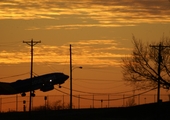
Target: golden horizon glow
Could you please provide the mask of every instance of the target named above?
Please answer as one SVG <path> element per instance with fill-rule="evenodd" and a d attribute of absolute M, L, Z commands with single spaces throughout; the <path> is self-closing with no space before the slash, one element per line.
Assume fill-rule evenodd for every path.
<path fill-rule="evenodd" d="M 69 64 L 69 44 L 71 44 L 72 44 L 73 53 L 74 61 L 73 59 L 74 64 L 89 65 L 103 65 L 108 66 L 108 65 L 112 66 L 121 64 L 121 58 L 127 55 L 123 52 L 132 50 L 129 48 L 117 47 L 120 45 L 113 40 L 81 40 L 83 41 L 67 43 L 68 45 L 57 46 L 47 45 L 42 45 L 40 44 L 34 47 L 34 62 L 38 63 L 42 63 L 44 62 L 49 63 L 68 64 Z M 20 51 L 2 51 L 0 54 L 0 64 L 12 64 L 29 63 L 30 61 L 30 47 L 25 45 Z M 123 54 L 111 52 L 113 51 L 122 51 L 122 53 Z"/>

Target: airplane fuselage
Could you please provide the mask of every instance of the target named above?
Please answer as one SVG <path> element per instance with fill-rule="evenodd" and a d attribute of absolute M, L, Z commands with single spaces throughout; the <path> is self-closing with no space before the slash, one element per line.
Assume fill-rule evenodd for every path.
<path fill-rule="evenodd" d="M 54 88 L 54 85 L 59 84 L 63 84 L 69 77 L 69 76 L 62 73 L 49 73 L 51 74 L 47 74 L 36 77 L 26 79 L 22 80 L 18 80 L 14 82 L 9 83 L 5 82 L 0 82 L 0 95 L 6 95 L 22 93 L 30 91 L 38 90 L 39 89 L 44 92 L 51 90 Z"/>

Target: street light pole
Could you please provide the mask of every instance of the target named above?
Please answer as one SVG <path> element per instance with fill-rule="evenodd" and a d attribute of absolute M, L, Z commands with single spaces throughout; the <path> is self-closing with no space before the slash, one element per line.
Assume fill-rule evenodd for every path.
<path fill-rule="evenodd" d="M 71 47 L 72 47 L 70 43 L 70 110 L 72 109 L 72 48 Z"/>
<path fill-rule="evenodd" d="M 72 62 L 72 47 L 70 43 L 70 111 L 72 108 L 72 72 L 75 68 L 79 68 L 82 69 L 81 65 L 80 67 L 74 67 L 73 69 Z"/>

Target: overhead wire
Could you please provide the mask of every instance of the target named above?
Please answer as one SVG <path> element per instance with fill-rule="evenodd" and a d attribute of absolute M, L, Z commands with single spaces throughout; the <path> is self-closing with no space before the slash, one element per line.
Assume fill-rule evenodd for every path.
<path fill-rule="evenodd" d="M 99 82 L 96 78 L 96 80 L 90 79 L 93 81 L 87 80 L 78 80 L 72 79 L 75 80 L 76 83 L 81 83 L 86 84 L 84 83 L 89 84 L 98 84 L 102 85 L 100 84 L 105 85 L 109 85 L 113 83 L 116 83 L 114 81 L 104 81 L 106 80 L 100 81 L 99 79 Z M 117 82 L 116 80 L 116 82 L 117 85 L 124 84 L 123 82 L 125 81 L 123 81 Z"/>
<path fill-rule="evenodd" d="M 80 85 L 76 83 L 73 83 L 74 85 L 79 86 L 84 88 L 93 89 L 93 90 L 96 89 L 100 89 L 102 88 L 94 88 L 93 86 L 93 88 L 85 86 Z M 116 87 L 114 86 L 115 87 L 111 86 L 113 87 L 109 87 L 105 88 L 107 87 L 103 88 L 104 89 L 112 89 Z M 115 86 L 118 87 L 123 86 L 125 85 L 120 84 L 122 85 Z"/>
<path fill-rule="evenodd" d="M 100 95 L 107 94 L 114 95 L 119 94 L 132 92 L 132 90 L 119 92 L 113 93 L 95 93 L 82 91 L 78 90 L 72 89 L 73 91 L 83 93 L 95 95 Z M 68 90 L 69 90 L 71 89 L 63 86 L 60 87 L 67 89 Z M 139 89 L 134 89 L 133 91 L 141 90 L 141 88 L 137 88 Z"/>
<path fill-rule="evenodd" d="M 124 97 L 122 98 L 121 96 L 121 98 L 107 99 L 92 99 L 79 96 L 73 95 L 71 96 L 78 98 L 89 100 L 99 101 L 103 100 L 101 101 L 113 101 L 125 99 L 131 98 L 137 96 L 147 93 L 157 88 L 152 88 L 152 89 L 142 92 L 138 94 L 135 94 L 131 96 Z M 67 95 L 71 95 L 67 93 L 62 91 L 55 88 L 55 90 L 56 90 Z"/>
<path fill-rule="evenodd" d="M 41 62 L 41 64 L 43 64 L 48 67 L 53 71 L 57 71 L 51 66 L 48 66 L 50 65 L 46 62 Z M 39 76 L 39 75 L 34 72 L 35 76 Z M 38 65 L 40 65 L 35 62 L 34 64 L 38 66 Z M 46 45 L 43 43 L 45 42 L 41 43 L 41 45 Z M 42 54 L 42 53 L 41 52 L 41 54 Z"/>
<path fill-rule="evenodd" d="M 86 81 L 92 81 L 93 80 L 93 82 L 98 81 L 102 81 L 103 83 L 103 81 L 116 82 L 123 82 L 125 81 L 117 80 L 113 80 L 103 79 L 91 79 L 87 78 L 89 79 L 87 79 L 77 78 L 73 80 Z"/>
<path fill-rule="evenodd" d="M 9 102 L 4 102 L 1 104 L 6 104 L 15 103 L 17 101 L 13 101 Z M 18 103 L 22 103 L 24 101 L 18 101 Z"/>
<path fill-rule="evenodd" d="M 90 70 L 96 72 L 108 73 L 108 74 L 112 73 L 112 74 L 116 72 L 114 71 L 113 70 L 108 68 L 107 69 L 99 68 L 96 67 L 96 68 L 91 67 L 93 68 L 89 68 L 83 67 L 84 70 L 88 70 L 89 71 Z"/>
<path fill-rule="evenodd" d="M 142 92 L 138 94 L 134 94 L 134 95 L 121 98 L 109 99 L 110 102 L 111 101 L 119 100 L 131 98 L 137 96 L 144 94 L 156 89 L 157 88 L 152 88 L 152 89 Z M 104 100 L 104 101 L 108 101 L 109 100 Z"/>
<path fill-rule="evenodd" d="M 9 76 L 5 77 L 1 77 L 0 79 L 4 79 L 9 78 L 16 77 L 28 74 L 29 72 L 21 74 L 20 74 Z"/>
<path fill-rule="evenodd" d="M 61 69 L 56 69 L 57 67 L 55 69 L 55 67 L 48 64 L 48 62 L 44 62 L 41 64 L 45 64 L 51 71 L 55 71 L 55 72 L 60 70 Z M 68 59 L 67 59 L 61 63 L 66 64 L 68 63 Z M 64 67 L 61 71 L 63 72 L 65 68 L 65 65 Z M 44 44 L 44 41 L 43 44 L 40 45 L 46 45 L 48 45 L 46 43 Z M 57 46 L 56 47 L 57 49 Z M 69 52 L 68 51 L 68 53 L 69 53 Z M 68 56 L 69 58 L 69 55 Z M 54 55 L 54 57 L 55 57 L 55 56 Z"/>
<path fill-rule="evenodd" d="M 34 77 L 35 76 L 39 76 L 37 73 L 33 72 Z"/>

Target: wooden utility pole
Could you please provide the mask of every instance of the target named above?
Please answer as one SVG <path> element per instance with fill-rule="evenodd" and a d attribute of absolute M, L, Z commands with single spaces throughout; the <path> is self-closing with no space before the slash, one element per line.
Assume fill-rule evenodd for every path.
<path fill-rule="evenodd" d="M 30 41 L 24 41 L 22 42 L 28 44 L 31 48 L 31 66 L 30 79 L 31 77 L 30 86 L 30 94 L 29 107 L 29 112 L 31 112 L 31 105 L 33 92 L 32 88 L 32 84 L 33 72 L 33 47 L 37 44 L 42 42 L 40 41 L 34 41 L 33 39 Z"/>
<path fill-rule="evenodd" d="M 18 94 L 16 94 L 16 112 L 18 112 Z"/>
<path fill-rule="evenodd" d="M 156 48 L 158 51 L 158 82 L 157 95 L 157 101 L 159 104 L 160 100 L 160 86 L 161 72 L 161 67 L 162 59 L 162 55 L 161 54 L 164 49 L 168 47 L 170 47 L 170 46 L 166 46 L 162 45 L 161 41 L 159 45 L 151 45 L 150 47 Z"/>
<path fill-rule="evenodd" d="M 0 114 L 2 111 L 2 97 L 0 97 Z"/>

